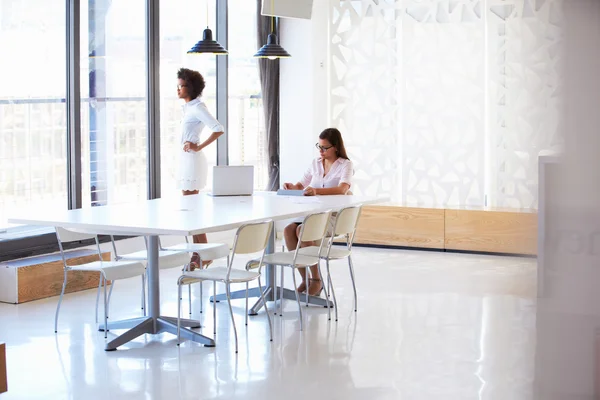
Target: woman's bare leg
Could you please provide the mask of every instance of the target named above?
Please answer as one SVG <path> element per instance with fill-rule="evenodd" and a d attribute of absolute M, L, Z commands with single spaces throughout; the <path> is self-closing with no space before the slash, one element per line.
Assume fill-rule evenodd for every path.
<path fill-rule="evenodd" d="M 301 227 L 300 224 L 295 224 L 295 223 L 287 226 L 284 231 L 284 236 L 286 239 L 286 244 L 289 250 L 297 248 L 298 239 L 300 235 L 300 231 Z M 298 271 L 301 277 L 301 283 L 297 289 L 300 294 L 306 291 L 306 288 L 310 286 L 309 282 L 306 281 L 306 268 L 297 268 Z M 309 267 L 311 274 L 312 278 L 308 278 L 312 281 L 314 281 L 319 279 L 318 269 L 316 265 L 314 265 Z M 310 241 L 302 242 L 300 246 L 302 248 L 316 245 L 316 242 Z M 288 243 L 288 237 L 290 238 Z M 289 247 L 291 245 L 294 247 Z"/>
<path fill-rule="evenodd" d="M 318 296 L 322 290 L 323 286 L 323 282 L 319 274 L 318 267 L 317 265 L 313 265 L 309 267 L 311 276 L 309 287 L 309 295 L 314 296 Z"/>
<path fill-rule="evenodd" d="M 199 234 L 193 236 L 193 243 L 208 243 L 207 236 L 206 234 Z M 198 194 L 200 190 L 192 190 L 190 191 L 186 190 L 182 190 L 183 197 L 184 196 Z M 191 262 L 192 261 L 198 262 L 199 258 L 199 257 L 195 252 L 192 258 Z M 202 264 L 203 267 L 211 263 L 213 261 L 203 261 Z"/>
<path fill-rule="evenodd" d="M 294 251 L 297 248 L 300 225 L 299 223 L 291 223 L 284 228 L 284 240 L 286 244 L 286 248 L 290 251 Z M 305 268 L 298 268 L 301 276 L 301 282 L 297 289 L 299 293 L 305 292 L 308 285 L 305 278 Z"/>

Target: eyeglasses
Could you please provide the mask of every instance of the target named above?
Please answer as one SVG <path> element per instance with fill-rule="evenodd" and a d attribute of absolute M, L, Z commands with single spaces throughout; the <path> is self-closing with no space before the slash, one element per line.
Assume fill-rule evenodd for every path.
<path fill-rule="evenodd" d="M 182 84 L 184 85 L 178 84 L 177 87 L 178 90 L 182 90 L 181 89 L 186 87 L 189 85 Z"/>
<path fill-rule="evenodd" d="M 324 146 L 320 146 L 317 142 L 314 146 L 322 152 L 324 152 L 328 150 L 333 147 L 334 147 L 333 145 L 327 146 L 328 147 Z"/>

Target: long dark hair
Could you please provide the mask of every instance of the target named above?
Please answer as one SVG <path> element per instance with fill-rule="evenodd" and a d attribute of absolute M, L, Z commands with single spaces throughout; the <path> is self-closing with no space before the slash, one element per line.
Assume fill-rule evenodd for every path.
<path fill-rule="evenodd" d="M 185 68 L 180 68 L 177 73 L 177 78 L 183 80 L 188 86 L 188 92 L 192 100 L 196 98 L 201 95 L 205 87 L 205 81 L 202 75 L 197 71 Z"/>
<path fill-rule="evenodd" d="M 340 131 L 335 128 L 327 128 L 321 132 L 318 139 L 329 141 L 331 145 L 335 147 L 338 156 L 345 159 L 349 160 Z"/>

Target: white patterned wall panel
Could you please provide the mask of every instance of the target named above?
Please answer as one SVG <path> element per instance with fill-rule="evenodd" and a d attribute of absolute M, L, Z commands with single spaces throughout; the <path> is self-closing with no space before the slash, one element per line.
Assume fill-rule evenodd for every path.
<path fill-rule="evenodd" d="M 524 208 L 537 207 L 538 180 L 537 167 L 537 155 L 542 150 L 560 145 L 559 126 L 560 105 L 559 96 L 560 86 L 561 2 L 556 0 L 514 0 L 510 1 L 492 0 L 489 4 L 488 20 L 489 44 L 488 60 L 490 73 L 489 90 L 490 171 L 490 192 L 491 205 L 506 207 Z"/>
<path fill-rule="evenodd" d="M 398 29 L 398 16 L 393 2 L 351 1 L 342 1 L 332 12 L 331 47 L 330 57 L 331 65 L 330 83 L 331 87 L 331 96 L 330 100 L 332 125 L 338 127 L 342 132 L 355 168 L 353 191 L 359 194 L 383 194 L 392 195 L 396 184 L 400 157 L 398 151 L 398 99 L 396 94 L 397 78 L 398 52 L 396 48 Z"/>
<path fill-rule="evenodd" d="M 403 73 L 399 80 L 402 88 L 402 129 L 396 133 L 402 138 L 403 195 L 399 199 L 412 204 L 427 205 L 484 205 L 484 166 L 483 161 L 484 139 L 484 105 L 485 101 L 483 52 L 485 44 L 481 20 L 477 20 L 476 14 L 457 7 L 451 12 L 435 3 L 429 3 L 429 18 L 415 18 L 413 9 L 408 7 L 402 30 L 402 51 Z M 461 22 L 464 15 L 468 15 L 467 22 Z M 417 13 L 420 17 L 425 13 Z"/>
<path fill-rule="evenodd" d="M 531 208 L 537 204 L 537 152 L 558 142 L 558 46 L 560 38 L 558 0 L 404 0 L 342 0 L 331 9 L 330 46 L 330 88 L 329 111 L 332 125 L 341 128 L 356 168 L 355 193 L 390 194 L 395 200 L 422 205 L 485 205 L 494 205 Z"/>

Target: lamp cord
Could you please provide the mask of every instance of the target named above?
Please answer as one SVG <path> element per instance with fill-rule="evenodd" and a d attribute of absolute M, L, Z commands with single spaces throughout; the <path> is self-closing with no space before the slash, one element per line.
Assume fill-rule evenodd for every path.
<path fill-rule="evenodd" d="M 271 0 L 271 9 L 272 13 L 271 26 L 271 33 L 274 33 L 274 23 L 275 19 L 274 12 L 274 0 Z"/>

